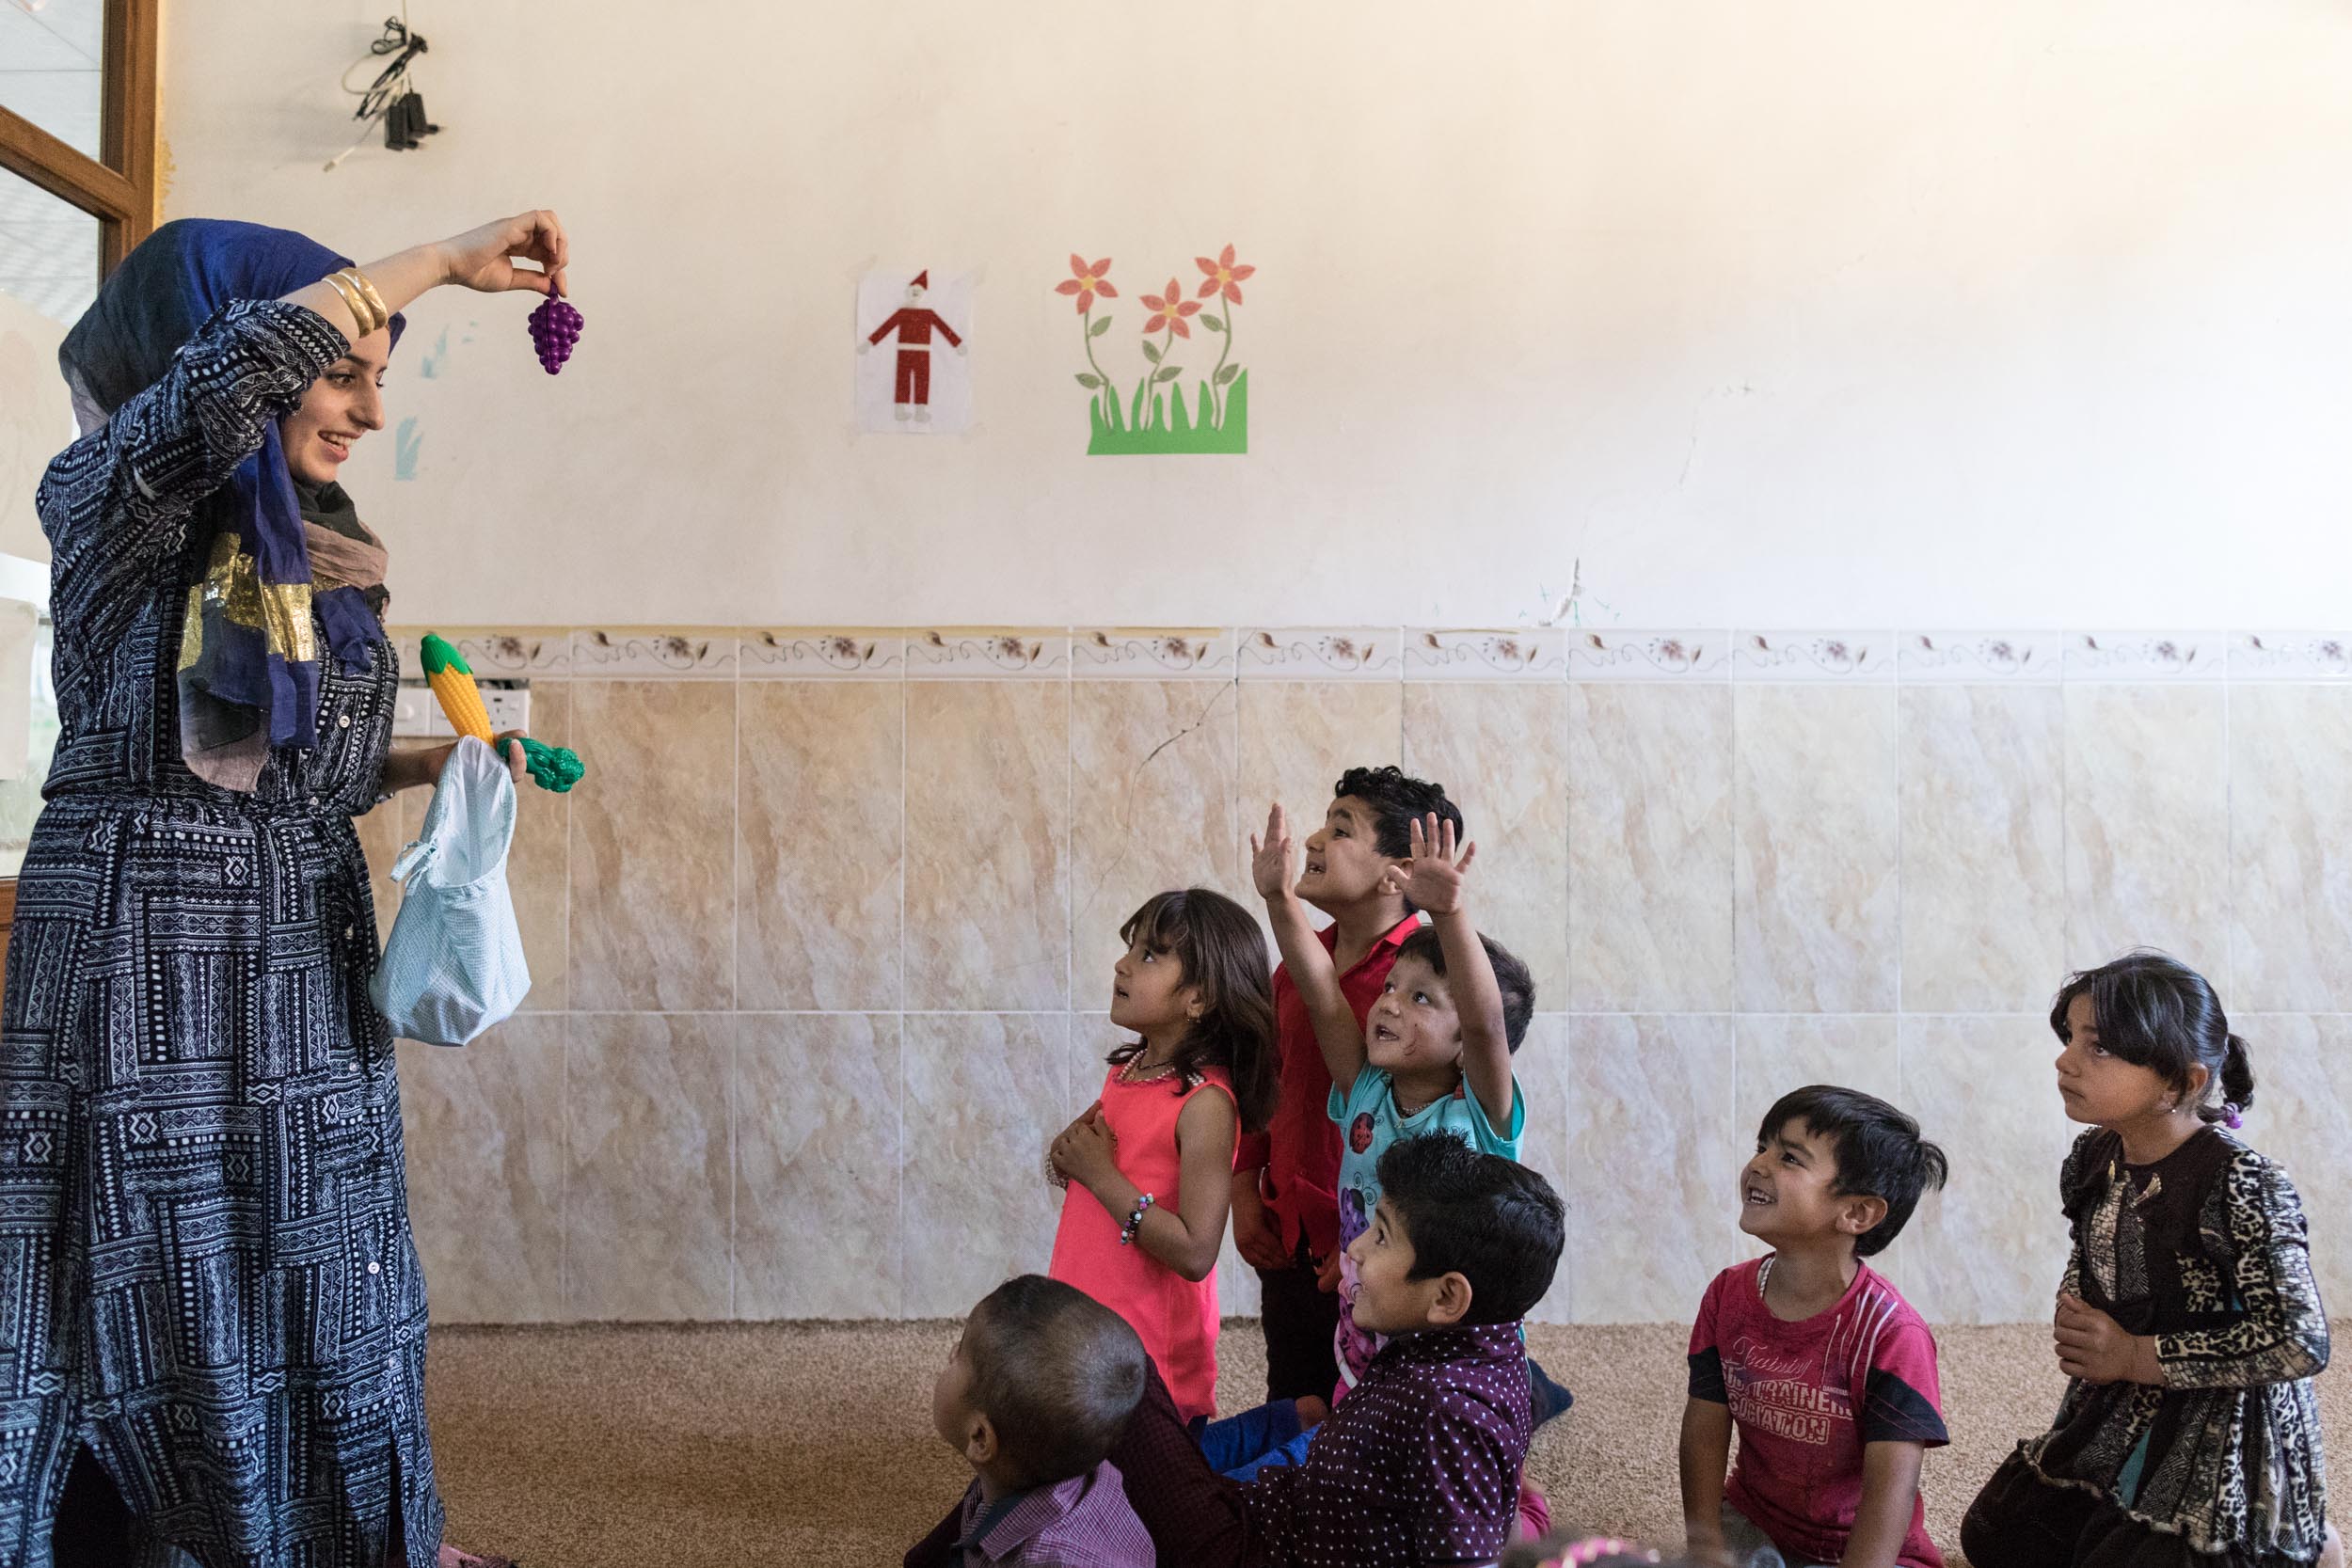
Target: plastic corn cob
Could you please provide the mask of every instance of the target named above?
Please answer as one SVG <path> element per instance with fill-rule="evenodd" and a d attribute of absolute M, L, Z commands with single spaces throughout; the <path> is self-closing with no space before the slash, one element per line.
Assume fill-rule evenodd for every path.
<path fill-rule="evenodd" d="M 455 732 L 491 744 L 495 737 L 472 672 L 455 648 L 437 635 L 427 634 L 422 641 L 421 657 L 430 688 Z"/>
<path fill-rule="evenodd" d="M 429 686 L 457 735 L 472 736 L 495 748 L 495 736 L 477 685 L 469 666 L 455 648 L 436 634 L 427 634 L 421 641 L 421 657 Z M 584 767 L 575 752 L 527 737 L 521 739 L 530 774 L 540 786 L 553 792 L 566 792 L 584 776 Z"/>

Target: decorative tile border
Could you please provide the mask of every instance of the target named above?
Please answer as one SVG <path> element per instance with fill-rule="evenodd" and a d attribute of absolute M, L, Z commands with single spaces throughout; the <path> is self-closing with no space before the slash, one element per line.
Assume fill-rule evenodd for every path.
<path fill-rule="evenodd" d="M 907 664 L 905 637 L 898 630 L 856 629 L 779 628 L 744 630 L 739 639 L 739 675 L 746 680 L 837 680 L 889 681 L 904 678 Z"/>
<path fill-rule="evenodd" d="M 911 679 L 951 680 L 1067 679 L 1071 672 L 1070 638 L 1067 632 L 1020 628 L 945 627 L 908 632 L 906 642 L 907 673 Z"/>
<path fill-rule="evenodd" d="M 1237 671 L 1236 638 L 1231 630 L 1209 628 L 1078 628 L 1073 635 L 1071 643 L 1073 678 L 1083 680 L 1120 680 L 1233 679 Z"/>
<path fill-rule="evenodd" d="M 2352 632 L 2328 633 L 2317 632 L 2256 633 L 2239 632 L 2229 638 L 2227 674 L 2233 681 L 2266 682 L 2328 682 L 2352 680 Z"/>
<path fill-rule="evenodd" d="M 1560 628 L 1520 628 L 1506 630 L 1407 629 L 1404 635 L 1405 678 L 1410 680 L 1488 681 L 1558 680 L 1565 673 L 1567 659 L 1567 633 Z"/>
<path fill-rule="evenodd" d="M 734 628 L 599 628 L 574 630 L 571 639 L 571 668 L 576 678 L 643 680 L 659 679 L 734 679 L 738 671 L 738 638 Z"/>
<path fill-rule="evenodd" d="M 1949 685 L 2055 683 L 2061 678 L 2064 637 L 2057 632 L 1945 632 L 1902 634 L 1898 642 L 1899 679 L 1906 684 Z"/>
<path fill-rule="evenodd" d="M 1242 633 L 1239 644 L 1239 674 L 1245 679 L 1396 681 L 1402 674 L 1401 628 L 1393 626 L 1250 629 Z"/>
<path fill-rule="evenodd" d="M 2178 681 L 2219 680 L 2225 676 L 2227 640 L 2219 633 L 2174 632 L 2068 632 L 2065 637 L 2064 672 L 2067 680 L 2098 682 Z"/>
<path fill-rule="evenodd" d="M 548 632 L 502 632 L 495 630 L 461 633 L 455 640 L 461 653 L 477 674 L 485 678 L 543 679 L 567 678 L 572 673 L 570 631 L 560 629 Z"/>
<path fill-rule="evenodd" d="M 432 631 L 454 644 L 477 677 L 484 680 L 552 680 L 567 678 L 571 673 L 571 634 L 567 628 L 468 628 L 399 626 L 389 628 L 404 675 L 421 678 L 421 645 L 423 636 Z"/>
<path fill-rule="evenodd" d="M 1730 678 L 1731 633 L 1718 629 L 1653 630 L 1613 630 L 1572 632 L 1567 644 L 1568 676 L 1573 681 L 1605 683 L 1668 680 L 1689 682 L 1724 682 Z"/>
<path fill-rule="evenodd" d="M 1513 628 L 1284 627 L 1233 631 L 1221 628 L 728 628 L 393 627 L 388 628 L 405 676 L 419 676 L 421 637 L 438 628 L 485 681 L 596 679 L 1226 679 L 1476 681 L 1725 681 L 1947 684 L 2162 681 L 2352 682 L 2352 631 L 2055 632 L 2051 631 L 1820 632 Z"/>
<path fill-rule="evenodd" d="M 1733 643 L 1733 679 L 1745 682 L 1866 684 L 1894 680 L 1897 672 L 1896 635 L 1886 631 L 1742 631 L 1736 633 Z"/>

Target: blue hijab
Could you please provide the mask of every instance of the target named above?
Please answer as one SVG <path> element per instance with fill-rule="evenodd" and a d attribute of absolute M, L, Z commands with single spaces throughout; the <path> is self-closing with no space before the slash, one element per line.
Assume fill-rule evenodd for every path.
<path fill-rule="evenodd" d="M 116 269 L 59 348 L 61 368 L 107 417 L 168 373 L 179 352 L 222 309 L 238 300 L 277 299 L 351 265 L 351 261 L 297 233 L 241 222 L 190 219 L 168 222 L 148 237 Z M 190 597 L 203 656 L 181 670 L 183 754 L 223 748 L 266 732 L 270 747 L 316 748 L 320 671 L 317 658 L 271 627 L 230 617 L 199 593 Z M 297 494 L 274 419 L 265 421 L 262 444 L 199 510 L 213 537 L 193 539 L 194 584 L 221 569 L 249 572 L 262 590 L 310 589 L 312 578 L 305 515 L 332 527 L 338 515 L 358 521 L 338 485 Z M 366 669 L 382 632 L 376 610 L 359 587 L 336 586 L 309 594 L 334 657 L 349 667 Z M 395 314 L 389 325 L 396 345 L 405 321 Z M 279 603 L 300 603 L 298 594 L 274 595 Z M 233 534 L 234 550 L 214 550 Z"/>

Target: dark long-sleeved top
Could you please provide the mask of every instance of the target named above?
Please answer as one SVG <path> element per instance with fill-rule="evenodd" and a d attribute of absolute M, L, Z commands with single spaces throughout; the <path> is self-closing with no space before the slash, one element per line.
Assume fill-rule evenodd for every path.
<path fill-rule="evenodd" d="M 2296 1191 L 2278 1165 L 2217 1129 L 2205 1129 L 2163 1160 L 2142 1167 L 2124 1164 L 2120 1136 L 2099 1130 L 2078 1138 L 2061 1172 L 2061 1196 L 2074 1240 L 2064 1286 L 2135 1335 L 2154 1337 L 2165 1385 L 2070 1383 L 2052 1430 L 2022 1444 L 2019 1455 L 2046 1480 L 2099 1492 L 2137 1518 L 2209 1553 L 2234 1547 L 2306 1560 L 2316 1557 L 2324 1534 L 2325 1466 L 2318 1409 L 2311 1380 L 2328 1361 L 2328 1329 L 2309 1259 L 2305 1221 Z"/>
<path fill-rule="evenodd" d="M 373 803 L 389 745 L 398 677 L 391 647 L 378 642 L 369 666 L 322 669 L 316 748 L 273 753 L 251 795 L 221 790 L 193 775 L 182 761 L 175 685 L 192 571 L 223 522 L 207 503 L 348 343 L 323 317 L 282 302 L 241 302 L 221 311 L 182 350 L 169 372 L 50 465 L 37 501 L 51 546 L 61 737 L 20 881 L 0 1047 L 0 1561 L 47 1568 L 49 1519 L 67 1463 L 91 1447 L 151 1538 L 204 1562 L 379 1568 L 398 1525 L 409 1568 L 434 1563 L 443 1528 L 422 1406 L 426 1303 L 408 1223 L 393 1041 L 366 992 L 378 955 L 369 881 L 352 819 Z"/>

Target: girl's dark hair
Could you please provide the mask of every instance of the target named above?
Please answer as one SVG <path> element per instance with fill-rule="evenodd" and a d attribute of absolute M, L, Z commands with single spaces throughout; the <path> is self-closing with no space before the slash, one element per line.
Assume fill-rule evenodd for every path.
<path fill-rule="evenodd" d="M 2246 1043 L 2229 1030 L 2227 1018 L 2209 982 L 2180 960 L 2153 949 L 2138 949 L 2110 963 L 2074 974 L 2057 995 L 2050 1016 L 2051 1027 L 2062 1042 L 2070 1037 L 2068 1012 L 2075 997 L 2089 995 L 2101 1048 L 2112 1055 L 2155 1072 L 2177 1090 L 2186 1090 L 2193 1067 L 2207 1068 L 2210 1081 L 2197 1114 L 2206 1122 L 2223 1121 L 2230 1115 L 2221 1101 L 2243 1112 L 2253 1103 L 2255 1082 Z"/>
<path fill-rule="evenodd" d="M 1174 1092 L 1182 1095 L 1208 1066 L 1223 1068 L 1231 1077 L 1242 1128 L 1248 1132 L 1262 1131 L 1272 1117 L 1277 1093 L 1276 1024 L 1267 948 L 1258 923 L 1236 902 L 1209 889 L 1196 887 L 1161 893 L 1148 900 L 1120 927 L 1120 940 L 1178 959 L 1184 982 L 1200 989 L 1201 1012 L 1178 1045 L 1173 1060 Z M 1146 1044 L 1139 1039 L 1114 1049 L 1106 1060 L 1122 1066 L 1141 1053 Z"/>

